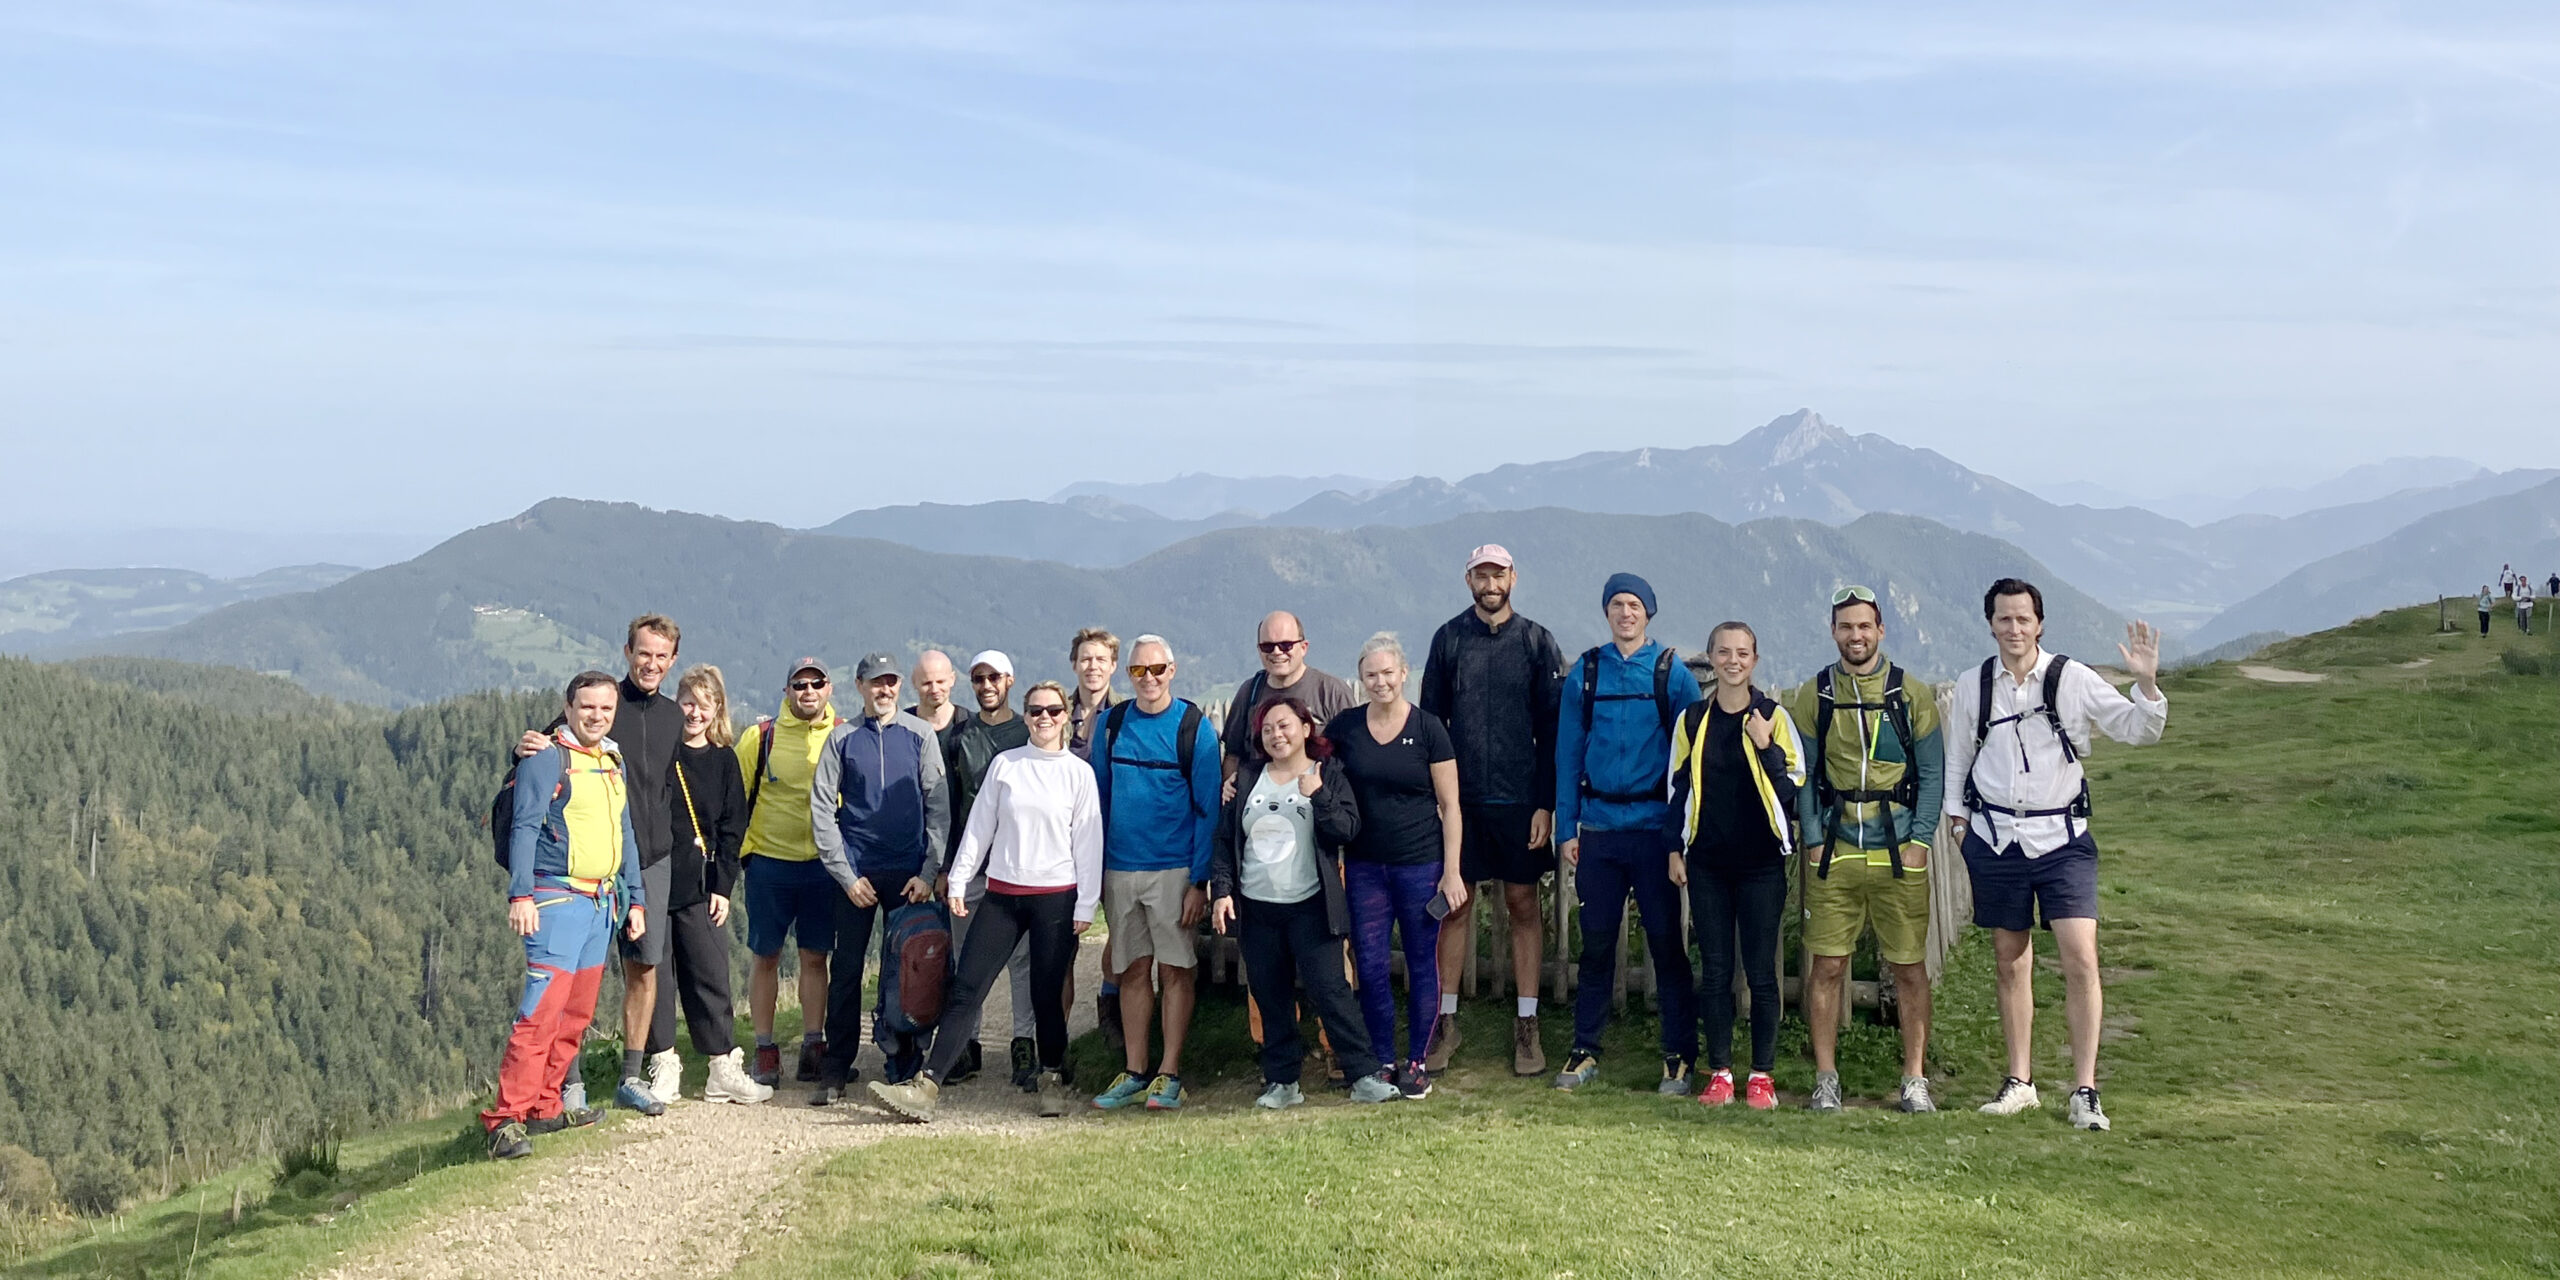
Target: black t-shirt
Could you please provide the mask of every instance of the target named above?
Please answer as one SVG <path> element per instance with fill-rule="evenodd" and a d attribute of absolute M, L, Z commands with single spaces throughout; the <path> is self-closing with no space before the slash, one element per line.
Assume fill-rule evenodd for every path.
<path fill-rule="evenodd" d="M 1350 858 L 1379 863 L 1405 865 L 1438 862 L 1443 857 L 1442 832 L 1430 766 L 1455 760 L 1454 746 L 1441 720 L 1418 708 L 1408 707 L 1406 722 L 1396 736 L 1381 745 L 1370 733 L 1365 704 L 1340 712 L 1324 730 L 1345 770 L 1360 810 L 1359 834 L 1344 852 Z"/>
<path fill-rule="evenodd" d="M 1708 715 L 1704 730 L 1705 772 L 1691 856 L 1716 865 L 1739 865 L 1778 860 L 1783 852 L 1768 820 L 1765 806 L 1752 778 L 1746 752 L 1750 749 L 1740 714 L 1725 711 L 1710 694 Z"/>

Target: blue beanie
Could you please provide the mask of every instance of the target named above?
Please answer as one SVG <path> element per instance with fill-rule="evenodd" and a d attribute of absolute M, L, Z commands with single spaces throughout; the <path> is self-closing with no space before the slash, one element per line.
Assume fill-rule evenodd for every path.
<path fill-rule="evenodd" d="M 1633 573 L 1619 572 L 1611 575 L 1605 582 L 1603 592 L 1603 609 L 1618 594 L 1632 594 L 1640 601 L 1649 619 L 1657 613 L 1655 593 L 1645 579 Z"/>

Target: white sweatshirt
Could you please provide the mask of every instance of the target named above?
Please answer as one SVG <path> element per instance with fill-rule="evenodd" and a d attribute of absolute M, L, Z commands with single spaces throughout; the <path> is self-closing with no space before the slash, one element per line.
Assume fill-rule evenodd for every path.
<path fill-rule="evenodd" d="M 1066 750 L 1047 751 L 1028 744 L 995 755 L 980 787 L 948 875 L 954 891 L 970 883 L 983 866 L 990 881 L 1032 888 L 1076 888 L 1074 920 L 1089 922 L 1099 901 L 1103 842 L 1103 830 L 1092 764 Z"/>

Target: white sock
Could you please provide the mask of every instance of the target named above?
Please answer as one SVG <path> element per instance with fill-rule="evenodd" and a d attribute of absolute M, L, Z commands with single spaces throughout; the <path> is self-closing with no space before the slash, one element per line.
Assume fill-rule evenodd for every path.
<path fill-rule="evenodd" d="M 1443 992 L 1440 997 L 1440 1005 L 1439 1012 L 1444 1015 L 1456 1013 L 1458 1006 L 1458 995 L 1453 992 Z"/>
<path fill-rule="evenodd" d="M 1516 998 L 1516 1016 L 1523 1017 L 1535 1017 L 1538 1012 L 1538 998 L 1534 996 Z"/>

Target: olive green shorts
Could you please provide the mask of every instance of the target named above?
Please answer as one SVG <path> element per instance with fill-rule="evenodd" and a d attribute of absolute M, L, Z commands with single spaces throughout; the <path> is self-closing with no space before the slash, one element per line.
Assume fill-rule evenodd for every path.
<path fill-rule="evenodd" d="M 1929 877 L 1925 869 L 1907 869 L 1904 877 L 1897 880 L 1883 854 L 1872 864 L 1863 850 L 1836 848 L 1827 878 L 1819 875 L 1820 850 L 1807 854 L 1804 937 L 1815 956 L 1849 956 L 1862 933 L 1872 924 L 1883 960 L 1895 964 L 1918 964 L 1924 962 L 1930 909 Z"/>

